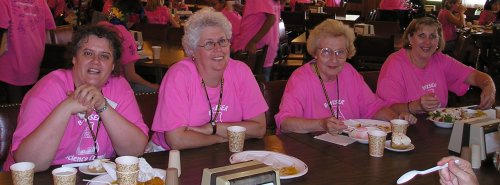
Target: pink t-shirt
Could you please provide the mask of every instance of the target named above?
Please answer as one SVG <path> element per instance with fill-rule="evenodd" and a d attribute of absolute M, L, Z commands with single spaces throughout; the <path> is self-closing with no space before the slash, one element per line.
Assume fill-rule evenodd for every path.
<path fill-rule="evenodd" d="M 153 11 L 149 11 L 145 9 L 145 13 L 149 24 L 168 24 L 170 19 L 170 10 L 165 6 L 159 6 Z"/>
<path fill-rule="evenodd" d="M 220 12 L 228 19 L 232 26 L 232 32 L 233 38 L 232 36 L 231 42 L 233 43 L 236 35 L 238 35 L 240 28 L 241 20 L 242 18 L 239 13 L 235 11 L 231 11 L 226 8 L 225 8 Z"/>
<path fill-rule="evenodd" d="M 19 114 L 17 127 L 13 135 L 12 144 L 9 155 L 4 165 L 4 170 L 9 170 L 9 166 L 14 163 L 13 153 L 17 150 L 23 139 L 33 132 L 56 107 L 67 98 L 67 92 L 74 91 L 75 88 L 71 70 L 60 69 L 50 73 L 40 80 L 27 94 L 24 98 Z M 77 115 L 71 115 L 55 156 L 52 165 L 57 165 L 69 163 L 90 161 L 94 159 L 94 144 L 89 127 L 85 120 Z M 107 83 L 102 88 L 102 92 L 106 98 L 118 104 L 114 109 L 121 115 L 140 129 L 147 136 L 149 128 L 145 125 L 133 92 L 128 83 L 123 77 L 110 77 Z M 115 154 L 112 144 L 105 127 L 101 124 L 97 139 L 98 145 L 98 156 L 105 158 L 113 157 Z M 96 132 L 99 115 L 94 112 L 87 117 L 94 133 Z"/>
<path fill-rule="evenodd" d="M 479 24 L 481 25 L 485 25 L 490 23 L 494 23 L 496 21 L 497 17 L 497 13 L 492 11 L 484 10 L 483 10 L 480 15 L 479 20 Z"/>
<path fill-rule="evenodd" d="M 113 30 L 117 30 L 120 31 L 116 34 L 122 39 L 122 52 L 121 59 L 120 63 L 122 67 L 127 64 L 132 62 L 136 62 L 140 57 L 138 54 L 137 50 L 137 46 L 135 42 L 135 40 L 131 33 L 122 25 L 115 25 L 110 23 L 106 21 L 103 21 L 98 23 L 98 25 L 108 26 L 113 27 Z"/>
<path fill-rule="evenodd" d="M 164 132 L 173 130 L 179 127 L 186 126 L 200 126 L 208 123 L 210 119 L 210 112 L 208 106 L 205 90 L 201 82 L 201 77 L 198 72 L 194 62 L 189 58 L 185 58 L 172 66 L 167 72 L 160 87 L 158 104 L 153 122 L 152 130 L 155 131 L 151 141 L 167 150 L 171 148 L 165 143 Z M 268 107 L 265 101 L 258 85 L 251 71 L 247 65 L 242 62 L 230 59 L 223 76 L 224 77 L 223 94 L 220 113 L 216 118 L 216 122 L 237 122 L 255 117 L 267 111 Z M 215 115 L 220 93 L 220 86 L 215 88 L 207 87 L 211 108 Z"/>
<path fill-rule="evenodd" d="M 441 9 L 438 15 L 438 19 L 441 24 L 442 24 L 443 36 L 445 40 L 445 41 L 449 41 L 456 40 L 457 36 L 456 30 L 456 26 L 452 23 L 447 21 L 446 16 L 447 14 L 451 14 L 451 12 L 450 11 L 443 8 L 444 9 Z"/>
<path fill-rule="evenodd" d="M 281 101 L 279 113 L 275 115 L 277 130 L 279 134 L 282 121 L 290 117 L 295 117 L 309 119 L 318 119 L 330 117 L 331 113 L 320 81 L 311 64 L 312 61 L 295 70 L 288 81 Z M 337 94 L 337 81 L 325 82 L 325 87 L 327 90 L 328 96 L 332 105 L 333 112 L 337 115 L 337 106 L 340 106 L 338 116 L 340 120 L 360 118 L 372 118 L 377 111 L 385 106 L 384 102 L 373 93 L 360 74 L 353 68 L 351 64 L 346 63 L 338 76 L 339 84 L 339 94 Z"/>
<path fill-rule="evenodd" d="M 39 73 L 40 65 L 44 54 L 46 35 L 46 30 L 55 29 L 55 23 L 51 12 L 45 0 L 34 0 L 30 1 L 12 0 L 2 0 L 0 3 L 0 28 L 8 29 L 7 45 L 8 44 L 7 50 L 4 54 L 0 55 L 0 80 L 13 85 L 22 86 L 34 84 L 37 80 Z"/>
<path fill-rule="evenodd" d="M 382 10 L 405 10 L 407 9 L 404 5 L 402 0 L 381 0 L 380 4 L 379 5 L 379 9 Z"/>
<path fill-rule="evenodd" d="M 239 32 L 234 39 L 232 47 L 233 51 L 237 51 L 244 50 L 249 41 L 251 40 L 260 29 L 264 23 L 266 14 L 272 14 L 276 16 L 276 19 L 274 24 L 261 40 L 257 44 L 256 48 L 261 48 L 268 44 L 268 50 L 265 61 L 264 67 L 271 67 L 277 54 L 278 47 L 279 43 L 279 28 L 280 10 L 280 6 L 279 1 L 271 0 L 262 0 L 258 1 L 248 1 L 246 2 L 244 11 Z"/>
<path fill-rule="evenodd" d="M 448 95 L 448 91 L 452 91 L 459 96 L 465 94 L 470 85 L 464 82 L 468 76 L 475 70 L 463 64 L 449 56 L 438 52 L 433 55 L 429 61 L 426 67 L 422 69 L 417 67 L 410 62 L 406 49 L 402 49 L 390 55 L 384 63 L 379 76 L 377 88 L 377 93 L 387 104 L 404 103 L 418 99 L 422 96 L 429 93 L 435 93 L 439 99 L 442 107 L 446 107 Z"/>
<path fill-rule="evenodd" d="M 103 7 L 102 12 L 103 13 L 106 15 L 108 14 L 114 3 L 114 0 L 105 0 Z"/>
<path fill-rule="evenodd" d="M 326 0 L 325 2 L 325 6 L 328 7 L 341 7 L 342 0 Z"/>
<path fill-rule="evenodd" d="M 59 15 L 65 12 L 66 6 L 66 2 L 63 0 L 47 0 L 47 3 L 50 9 L 54 11 L 54 15 Z"/>

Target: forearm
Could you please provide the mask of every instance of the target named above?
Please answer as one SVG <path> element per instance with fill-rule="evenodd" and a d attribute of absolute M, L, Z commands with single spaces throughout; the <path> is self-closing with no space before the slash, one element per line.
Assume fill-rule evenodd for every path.
<path fill-rule="evenodd" d="M 135 72 L 135 64 L 136 63 L 132 62 L 128 64 L 126 64 L 124 73 L 127 80 L 134 83 L 139 84 L 155 89 L 157 89 L 154 84 L 144 79 L 139 75 Z"/>
<path fill-rule="evenodd" d="M 390 109 L 396 113 L 396 114 L 400 114 L 404 112 L 406 112 L 412 114 L 417 114 L 424 113 L 425 111 L 420 104 L 421 103 L 417 100 L 413 101 L 411 101 L 404 103 L 396 103 L 390 106 Z"/>
<path fill-rule="evenodd" d="M 179 150 L 184 149 L 197 148 L 211 145 L 227 141 L 224 138 L 217 135 L 209 135 L 203 134 L 195 131 L 187 130 L 184 126 L 183 128 L 179 128 L 173 131 L 165 132 L 165 142 L 171 147 L 169 148 Z"/>
<path fill-rule="evenodd" d="M 397 118 L 397 114 L 389 108 L 383 107 L 385 108 L 381 108 L 373 117 L 373 119 L 380 120 L 391 121 L 389 120 L 395 119 Z"/>
<path fill-rule="evenodd" d="M 261 123 L 254 121 L 242 121 L 242 122 L 222 123 L 217 123 L 217 129 L 216 134 L 219 136 L 226 138 L 228 137 L 227 132 L 227 128 L 231 126 L 241 126 L 246 128 L 245 135 L 245 139 L 254 138 L 261 138 L 265 135 L 266 129 L 266 123 Z"/>
<path fill-rule="evenodd" d="M 266 19 L 264 23 L 259 30 L 249 42 L 257 43 L 266 35 L 273 25 L 275 23 L 276 19 L 275 15 L 266 13 Z"/>
<path fill-rule="evenodd" d="M 143 133 L 141 129 L 136 126 L 121 115 L 108 105 L 108 109 L 102 112 L 100 115 L 103 123 L 102 123 L 108 134 L 111 140 L 113 147 L 118 155 L 129 155 L 138 156 L 143 154 L 146 145 L 148 141 L 148 137 Z"/>
<path fill-rule="evenodd" d="M 295 117 L 291 117 L 284 119 L 282 123 L 281 124 L 281 132 L 286 133 L 290 132 L 301 133 L 307 133 L 319 131 L 325 131 L 324 127 L 322 126 L 321 119 L 307 119 Z"/>
<path fill-rule="evenodd" d="M 493 79 L 487 74 L 486 73 L 475 70 L 466 80 L 466 84 L 467 83 L 471 85 L 476 86 L 482 89 L 483 90 L 488 87 L 493 87 L 496 91 L 496 88 Z"/>
<path fill-rule="evenodd" d="M 21 142 L 18 148 L 14 153 L 15 161 L 29 161 L 35 163 L 35 171 L 42 171 L 48 169 L 53 161 L 58 149 L 60 143 L 65 132 L 66 126 L 69 119 L 71 113 L 63 104 L 58 105 L 38 127 Z"/>

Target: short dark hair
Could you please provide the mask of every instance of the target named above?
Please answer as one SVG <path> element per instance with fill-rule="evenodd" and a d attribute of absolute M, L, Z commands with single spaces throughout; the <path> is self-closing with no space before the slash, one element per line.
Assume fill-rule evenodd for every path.
<path fill-rule="evenodd" d="M 118 30 L 114 28 L 109 26 L 99 25 L 93 25 L 89 26 L 84 26 L 79 28 L 73 35 L 71 43 L 69 45 L 65 55 L 67 59 L 68 63 L 68 68 L 73 68 L 73 63 L 71 62 L 72 58 L 76 56 L 78 51 L 82 47 L 83 43 L 88 41 L 88 39 L 92 34 L 98 37 L 107 39 L 110 43 L 111 48 L 114 60 L 113 62 L 116 66 L 120 66 L 121 57 L 122 53 L 122 42 L 120 38 L 117 34 Z M 116 76 L 121 75 L 121 67 L 114 67 L 112 74 Z"/>

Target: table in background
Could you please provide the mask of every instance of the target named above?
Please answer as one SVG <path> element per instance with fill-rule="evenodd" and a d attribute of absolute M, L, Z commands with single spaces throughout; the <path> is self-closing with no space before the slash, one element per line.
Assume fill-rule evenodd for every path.
<path fill-rule="evenodd" d="M 368 153 L 368 145 L 358 143 L 354 143 L 345 147 L 315 139 L 311 134 L 287 134 L 266 136 L 263 140 L 253 139 L 245 141 L 245 150 L 264 150 L 279 151 L 298 158 L 308 165 L 308 173 L 301 177 L 281 181 L 282 184 L 290 185 L 317 184 L 395 184 L 397 179 L 403 174 L 413 169 L 422 170 L 435 166 L 438 160 L 449 155 L 447 147 L 449 138 L 451 134 L 451 129 L 438 128 L 429 121 L 424 120 L 421 115 L 418 124 L 410 126 L 407 133 L 415 147 L 413 151 L 401 153 L 385 150 L 383 158 L 370 157 Z M 228 165 L 231 154 L 228 150 L 228 143 L 223 143 L 201 148 L 181 150 L 181 169 L 180 184 L 187 185 L 201 184 L 203 168 L 213 168 Z M 484 161 L 480 169 L 474 170 L 481 184 L 500 184 L 500 173 L 495 170 L 491 160 Z M 143 156 L 153 167 L 166 169 L 168 160 L 168 152 L 147 153 Z M 417 177 L 405 184 L 439 184 L 439 177 L 437 172 Z M 35 184 L 52 184 L 52 176 L 50 170 L 35 174 Z M 0 176 L 0 184 L 8 185 L 12 184 L 10 173 L 2 172 Z M 87 184 L 80 179 L 90 179 L 94 177 L 86 175 L 79 172 L 77 184 L 82 185 Z"/>
<path fill-rule="evenodd" d="M 164 41 L 144 41 L 142 55 L 148 56 L 149 59 L 146 59 L 146 62 L 140 61 L 136 63 L 136 67 L 144 67 L 151 70 L 150 71 L 155 77 L 156 83 L 160 83 L 166 71 L 170 66 L 186 57 L 185 56 L 182 46 L 175 44 L 170 44 Z M 161 46 L 160 60 L 151 60 L 153 55 L 152 50 L 152 46 Z"/>

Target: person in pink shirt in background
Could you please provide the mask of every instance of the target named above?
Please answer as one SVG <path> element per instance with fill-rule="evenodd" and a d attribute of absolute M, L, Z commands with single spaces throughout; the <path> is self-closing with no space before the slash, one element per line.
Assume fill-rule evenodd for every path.
<path fill-rule="evenodd" d="M 305 3 L 303 4 L 308 3 L 313 3 L 313 1 L 311 0 L 290 0 L 289 2 L 290 8 L 291 6 L 291 11 L 294 12 L 295 10 L 296 4 L 299 3 Z"/>
<path fill-rule="evenodd" d="M 342 0 L 320 0 L 317 2 L 323 6 L 330 7 L 341 7 L 342 5 Z"/>
<path fill-rule="evenodd" d="M 220 12 L 228 19 L 232 26 L 232 35 L 238 35 L 240 29 L 241 19 L 242 19 L 240 14 L 234 10 L 233 5 L 234 5 L 234 1 L 219 0 L 211 0 L 212 7 L 217 11 Z M 231 41 L 232 44 L 234 41 L 234 37 Z"/>
<path fill-rule="evenodd" d="M 211 8 L 205 8 L 194 13 L 187 21 L 182 42 L 187 58 L 175 63 L 167 72 L 163 79 L 160 89 L 158 104 L 153 122 L 152 130 L 155 131 L 151 141 L 148 145 L 147 151 L 159 151 L 163 150 L 197 148 L 227 141 L 227 127 L 237 125 L 246 127 L 245 139 L 256 138 L 261 138 L 265 135 L 266 125 L 265 112 L 268 108 L 258 85 L 250 69 L 245 63 L 229 58 L 230 52 L 231 25 L 221 12 L 216 12 Z"/>
<path fill-rule="evenodd" d="M 148 0 L 146 5 L 145 8 L 145 12 L 147 19 L 148 23 L 153 24 L 166 24 L 170 23 L 173 27 L 179 28 L 181 26 L 180 25 L 177 20 L 174 19 L 170 12 L 170 9 L 163 4 L 163 0 Z"/>
<path fill-rule="evenodd" d="M 91 161 L 97 158 L 109 158 L 119 155 L 129 155 L 138 156 L 143 154 L 147 141 L 148 128 L 144 122 L 133 92 L 125 79 L 120 76 L 119 60 L 122 53 L 120 40 L 114 31 L 104 26 L 93 26 L 89 27 L 80 27 L 74 35 L 66 56 L 72 56 L 70 68 L 53 71 L 40 80 L 28 93 L 22 103 L 19 114 L 17 126 L 13 136 L 10 152 L 2 169 L 9 170 L 9 166 L 15 162 L 28 161 L 35 163 L 35 171 L 43 171 L 54 165 Z"/>
<path fill-rule="evenodd" d="M 381 21 L 399 21 L 401 31 L 405 31 L 404 30 L 407 26 L 409 24 L 410 20 L 409 16 L 410 12 L 406 6 L 405 5 L 405 1 L 407 0 L 381 0 L 379 6 L 379 16 Z"/>
<path fill-rule="evenodd" d="M 44 53 L 47 30 L 55 29 L 56 26 L 51 12 L 45 0 L 22 1 L 18 0 L 0 1 L 0 41 L 4 33 L 6 33 L 7 50 L 3 53 L 0 53 L 0 83 L 7 85 L 7 96 L 10 103 L 19 103 L 28 89 L 37 81 L 40 70 L 40 66 Z"/>
<path fill-rule="evenodd" d="M 106 14 L 104 15 L 108 14 L 111 8 L 112 6 L 113 8 L 114 0 L 105 0 L 102 11 L 102 13 Z"/>
<path fill-rule="evenodd" d="M 270 76 L 273 64 L 277 54 L 279 42 L 279 30 L 280 8 L 280 3 L 285 1 L 283 0 L 262 0 L 260 1 L 247 1 L 245 5 L 239 33 L 235 36 L 233 44 L 231 48 L 234 52 L 241 51 L 246 51 L 255 54 L 257 49 L 265 46 L 266 44 L 268 47 L 264 65 L 263 75 L 266 81 L 270 81 Z"/>
<path fill-rule="evenodd" d="M 403 36 L 403 48 L 389 56 L 383 65 L 379 76 L 377 88 L 377 95 L 388 103 L 394 111 L 405 112 L 415 114 L 433 111 L 439 108 L 443 108 L 447 106 L 448 98 L 448 90 L 460 96 L 466 93 L 470 85 L 477 86 L 482 89 L 481 100 L 478 108 L 483 109 L 489 109 L 495 102 L 496 87 L 491 77 L 484 73 L 467 66 L 447 55 L 441 52 L 445 44 L 441 24 L 433 18 L 429 17 L 423 17 L 412 21 Z"/>
<path fill-rule="evenodd" d="M 346 59 L 354 56 L 356 50 L 354 46 L 355 35 L 353 29 L 339 21 L 328 19 L 317 26 L 311 31 L 307 43 L 307 52 L 316 58 L 294 71 L 288 81 L 281 101 L 279 114 L 275 115 L 277 132 L 287 132 L 306 133 L 320 131 L 326 131 L 332 134 L 337 134 L 346 128 L 342 120 L 362 118 L 370 118 L 382 120 L 390 120 L 398 117 L 407 120 L 412 123 L 416 122 L 416 118 L 410 114 L 404 112 L 398 116 L 395 112 L 386 107 L 385 103 L 372 92 L 361 76 L 354 68 L 351 64 L 347 63 Z"/>
<path fill-rule="evenodd" d="M 500 0 L 496 0 L 491 6 L 491 9 L 489 10 L 486 9 L 482 11 L 478 20 L 480 25 L 486 25 L 490 24 L 495 23 L 497 19 L 497 15 L 500 9 Z"/>
<path fill-rule="evenodd" d="M 462 5 L 461 0 L 446 0 L 443 8 L 439 11 L 438 18 L 439 21 L 442 25 L 442 29 L 444 38 L 446 45 L 444 49 L 443 48 L 443 53 L 448 54 L 452 53 L 455 50 L 457 37 L 456 28 L 460 28 L 465 26 L 465 17 L 464 13 L 468 9 Z"/>

